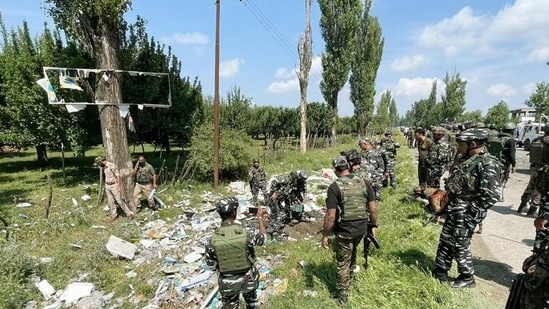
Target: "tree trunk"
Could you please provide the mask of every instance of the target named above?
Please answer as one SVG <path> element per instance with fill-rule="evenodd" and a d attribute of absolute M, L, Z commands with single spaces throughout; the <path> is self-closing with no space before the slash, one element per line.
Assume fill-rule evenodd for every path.
<path fill-rule="evenodd" d="M 46 166 L 49 162 L 49 160 L 47 156 L 47 149 L 46 145 L 42 144 L 40 144 L 35 147 L 38 161 L 41 166 Z"/>
<path fill-rule="evenodd" d="M 119 169 L 122 183 L 121 182 L 122 197 L 127 200 L 130 196 L 130 192 L 132 181 L 130 175 L 132 167 L 125 123 L 120 114 L 119 108 L 116 104 L 122 103 L 122 91 L 121 86 L 122 82 L 119 76 L 111 72 L 104 72 L 108 78 L 107 80 L 101 78 L 96 91 L 96 101 L 113 103 L 114 105 L 107 105 L 99 106 L 99 110 L 103 142 L 105 154 L 107 160 L 116 164 Z M 97 68 L 108 70 L 120 69 L 118 32 L 108 28 L 104 23 L 100 23 L 101 30 L 98 30 L 101 34 L 96 50 Z"/>
<path fill-rule="evenodd" d="M 337 100 L 336 98 L 335 103 L 333 109 L 333 113 L 332 118 L 333 116 L 333 122 L 330 142 L 331 140 L 331 146 L 335 146 L 336 145 L 336 141 L 338 122 L 338 115 Z"/>

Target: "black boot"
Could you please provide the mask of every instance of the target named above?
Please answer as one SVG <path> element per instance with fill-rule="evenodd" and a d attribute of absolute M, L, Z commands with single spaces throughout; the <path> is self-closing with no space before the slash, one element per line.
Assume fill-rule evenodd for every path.
<path fill-rule="evenodd" d="M 473 276 L 471 275 L 466 275 L 460 274 L 453 283 L 452 286 L 454 288 L 472 288 L 476 287 L 476 283 Z"/>
<path fill-rule="evenodd" d="M 527 201 L 521 201 L 521 203 L 518 208 L 517 211 L 517 213 L 522 213 L 523 209 L 527 206 Z"/>
<path fill-rule="evenodd" d="M 432 272 L 433 277 L 442 283 L 447 283 L 450 281 L 448 276 L 447 272 L 439 268 L 435 268 Z"/>
<path fill-rule="evenodd" d="M 536 213 L 538 209 L 537 205 L 531 205 L 527 212 L 526 216 L 530 217 L 531 215 L 532 217 L 536 216 Z"/>

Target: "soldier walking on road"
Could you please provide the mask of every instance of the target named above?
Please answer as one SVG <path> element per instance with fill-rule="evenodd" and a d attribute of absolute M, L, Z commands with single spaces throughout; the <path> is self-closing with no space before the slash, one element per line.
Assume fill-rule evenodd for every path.
<path fill-rule="evenodd" d="M 349 170 L 349 164 L 344 156 L 338 156 L 332 163 L 334 172 L 338 178 L 327 188 L 326 211 L 322 233 L 321 245 L 324 249 L 329 249 L 328 237 L 333 230 L 335 237 L 335 254 L 336 254 L 338 302 L 342 305 L 347 304 L 349 289 L 352 279 L 352 272 L 356 265 L 357 249 L 362 239 L 368 233 L 368 225 L 372 226 L 373 236 L 377 227 L 377 212 L 373 188 L 360 177 L 351 174 Z"/>
<path fill-rule="evenodd" d="M 266 230 L 263 221 L 263 208 L 258 208 L 257 216 L 259 223 L 259 234 L 249 233 L 243 225 L 235 222 L 236 218 L 237 210 L 239 204 L 237 198 L 231 197 L 218 200 L 215 204 L 216 209 L 222 220 L 221 227 L 213 233 L 209 243 L 206 248 L 206 265 L 211 269 L 218 271 L 219 275 L 218 281 L 219 291 L 221 295 L 224 309 L 235 309 L 239 308 L 239 300 L 241 292 L 248 309 L 259 308 L 259 302 L 256 291 L 259 283 L 259 273 L 254 264 L 256 257 L 254 247 L 263 245 L 265 241 Z"/>
<path fill-rule="evenodd" d="M 105 186 L 105 191 L 107 198 L 108 205 L 110 209 L 110 222 L 114 221 L 118 218 L 117 209 L 117 205 L 123 210 L 127 217 L 130 221 L 134 219 L 134 213 L 129 209 L 127 205 L 124 201 L 121 196 L 121 186 L 120 175 L 116 165 L 112 162 L 108 162 L 105 157 L 96 157 L 94 162 L 94 166 L 99 166 L 104 174 Z"/>
<path fill-rule="evenodd" d="M 549 163 L 549 141 L 545 142 L 549 137 L 549 124 L 546 124 L 543 128 L 544 135 L 536 138 L 531 142 L 529 155 L 530 167 L 530 180 L 521 197 L 521 203 L 516 211 L 521 214 L 530 201 L 530 206 L 527 212 L 527 216 L 531 216 L 535 214 L 541 202 L 541 197 L 536 187 L 538 180 L 538 171 L 545 165 Z"/>
<path fill-rule="evenodd" d="M 487 212 L 499 199 L 501 193 L 500 176 L 501 169 L 500 165 L 494 157 L 484 152 L 488 137 L 487 132 L 482 129 L 473 128 L 462 132 L 456 136 L 460 152 L 462 156 L 458 162 L 452 166 L 449 177 L 445 183 L 445 188 L 449 196 L 449 203 L 446 208 L 447 217 L 445 221 L 441 232 L 435 260 L 435 268 L 433 272 L 434 277 L 443 282 L 449 282 L 448 273 L 452 265 L 452 261 L 456 260 L 459 275 L 453 283 L 453 287 L 457 288 L 474 287 L 475 283 L 470 244 L 474 230 L 478 224 L 486 217 Z"/>
<path fill-rule="evenodd" d="M 152 194 L 152 190 L 157 188 L 157 178 L 154 169 L 152 165 L 147 163 L 144 156 L 140 155 L 136 164 L 131 174 L 134 179 L 135 185 L 132 196 L 131 207 L 132 205 L 132 211 L 139 213 L 141 210 L 141 204 L 140 199 L 143 193 L 147 198 L 149 207 L 154 209 L 155 205 L 155 201 Z"/>
<path fill-rule="evenodd" d="M 266 174 L 262 166 L 260 166 L 259 159 L 253 159 L 253 164 L 248 173 L 249 179 L 250 188 L 252 193 L 253 198 L 253 204 L 257 207 L 257 199 L 259 191 L 261 190 L 264 200 L 268 198 L 266 186 Z"/>

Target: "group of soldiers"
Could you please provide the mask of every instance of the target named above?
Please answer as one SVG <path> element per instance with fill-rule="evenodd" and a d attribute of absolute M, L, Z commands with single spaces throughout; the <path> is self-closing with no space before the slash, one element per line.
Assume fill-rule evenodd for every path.
<path fill-rule="evenodd" d="M 303 204 L 306 197 L 308 174 L 302 170 L 294 170 L 287 177 L 279 176 L 272 179 L 270 183 L 269 190 L 267 190 L 267 176 L 265 171 L 260 164 L 259 159 L 253 159 L 253 164 L 250 168 L 248 174 L 250 187 L 252 194 L 253 205 L 258 206 L 258 198 L 259 192 L 262 192 L 264 203 L 269 209 L 271 218 L 268 230 L 269 234 L 275 234 L 278 236 L 283 236 L 282 230 L 289 224 L 295 224 L 303 220 L 304 206 Z"/>

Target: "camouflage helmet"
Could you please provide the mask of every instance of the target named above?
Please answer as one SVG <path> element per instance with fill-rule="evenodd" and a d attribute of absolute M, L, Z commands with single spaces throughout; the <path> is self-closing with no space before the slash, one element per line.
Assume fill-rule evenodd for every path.
<path fill-rule="evenodd" d="M 433 136 L 434 135 L 444 135 L 446 133 L 444 128 L 440 126 L 437 126 L 432 129 Z"/>
<path fill-rule="evenodd" d="M 254 158 L 253 161 L 254 165 L 256 163 L 259 163 L 259 159 L 258 158 Z"/>
<path fill-rule="evenodd" d="M 456 135 L 456 140 L 458 143 L 461 142 L 482 141 L 486 141 L 488 138 L 488 133 L 486 130 L 478 128 L 471 128 L 463 131 Z"/>
<path fill-rule="evenodd" d="M 344 153 L 344 155 L 347 161 L 351 163 L 353 163 L 357 161 L 357 160 L 360 161 L 360 156 L 357 150 L 356 149 L 352 149 L 347 152 Z"/>
<path fill-rule="evenodd" d="M 308 178 L 308 174 L 304 171 L 303 170 L 299 170 L 297 171 L 298 179 L 302 180 L 306 180 Z"/>
<path fill-rule="evenodd" d="M 503 125 L 503 130 L 514 130 L 516 127 L 515 123 L 511 122 L 508 122 Z"/>
<path fill-rule="evenodd" d="M 549 123 L 546 123 L 542 129 L 543 132 L 548 133 L 549 133 Z"/>
<path fill-rule="evenodd" d="M 392 134 L 392 132 L 388 130 L 388 132 L 387 130 L 384 134 L 384 136 L 391 136 Z"/>
<path fill-rule="evenodd" d="M 370 140 L 366 138 L 363 138 L 359 140 L 358 143 L 359 147 L 361 144 L 367 143 L 370 143 Z"/>
<path fill-rule="evenodd" d="M 496 130 L 497 130 L 497 126 L 496 125 L 492 123 L 493 124 L 490 124 L 488 125 L 489 129 Z"/>
<path fill-rule="evenodd" d="M 343 156 L 337 156 L 332 162 L 332 166 L 337 169 L 339 170 L 343 170 L 348 169 L 349 166 L 348 165 L 347 159 Z"/>
<path fill-rule="evenodd" d="M 239 205 L 238 199 L 234 197 L 228 197 L 226 198 L 222 198 L 216 201 L 215 203 L 215 207 L 216 209 L 219 214 L 227 214 L 231 213 L 237 209 Z"/>
<path fill-rule="evenodd" d="M 486 127 L 484 123 L 482 122 L 476 122 L 474 126 L 476 128 L 484 128 Z"/>

